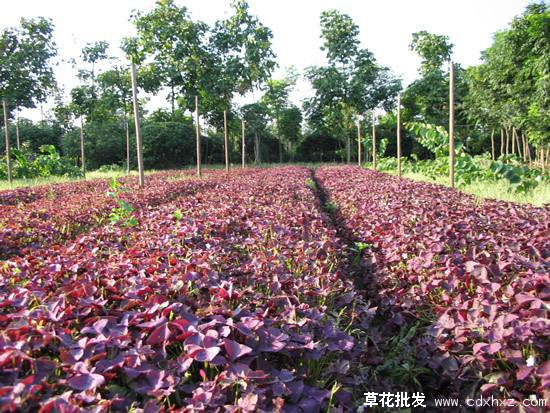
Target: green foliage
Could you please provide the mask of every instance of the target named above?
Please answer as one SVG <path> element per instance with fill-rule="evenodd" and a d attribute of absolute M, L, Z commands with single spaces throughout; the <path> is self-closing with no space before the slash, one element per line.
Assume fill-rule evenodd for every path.
<path fill-rule="evenodd" d="M 174 211 L 173 216 L 176 221 L 181 221 L 183 218 L 183 214 L 181 210 L 180 209 L 176 209 L 178 210 Z"/>
<path fill-rule="evenodd" d="M 197 94 L 200 98 L 201 114 L 209 119 L 216 127 L 221 128 L 219 113 L 231 108 L 231 101 L 234 94 L 244 94 L 268 79 L 275 65 L 271 44 L 271 30 L 262 25 L 258 18 L 250 14 L 248 3 L 243 0 L 232 2 L 233 14 L 226 19 L 218 21 L 211 27 L 204 22 L 192 20 L 186 8 L 177 6 L 172 0 L 162 0 L 157 2 L 156 7 L 147 13 L 138 12 L 131 16 L 139 36 L 123 41 L 123 50 L 137 62 L 148 61 L 144 68 L 147 72 L 159 74 L 157 78 L 149 77 L 151 81 L 144 89 L 153 93 L 163 87 L 168 87 L 172 113 L 174 113 L 176 101 L 182 108 L 194 111 L 194 98 Z"/>
<path fill-rule="evenodd" d="M 409 122 L 404 125 L 408 130 L 412 132 L 417 139 L 419 143 L 429 150 L 438 158 L 449 154 L 449 135 L 445 128 L 436 125 L 418 122 Z M 462 147 L 459 142 L 455 142 L 455 152 L 460 152 Z"/>
<path fill-rule="evenodd" d="M 378 64 L 369 49 L 359 49 L 358 28 L 350 17 L 335 10 L 331 10 L 321 14 L 321 36 L 324 42 L 322 48 L 327 54 L 328 66 L 306 68 L 306 78 L 310 81 L 315 92 L 314 96 L 304 102 L 304 108 L 310 127 L 324 135 L 339 136 L 347 145 L 350 132 L 354 129 L 357 116 L 375 108 L 381 106 L 388 109 L 392 106 L 396 95 L 401 86 L 399 80 L 393 77 L 389 69 Z"/>
<path fill-rule="evenodd" d="M 440 71 L 444 63 L 450 60 L 452 53 L 453 45 L 449 40 L 448 36 L 432 34 L 425 31 L 412 33 L 412 41 L 409 47 L 412 50 L 418 53 L 421 58 L 421 66 L 419 71 L 423 76 L 434 71 Z"/>
<path fill-rule="evenodd" d="M 112 209 L 109 215 L 109 221 L 112 226 L 118 223 L 124 226 L 133 227 L 139 223 L 133 214 L 134 210 L 133 206 L 120 198 L 120 194 L 126 190 L 116 178 L 112 177 L 109 182 L 109 190 L 106 195 L 116 200 L 118 206 Z"/>
<path fill-rule="evenodd" d="M 0 98 L 6 99 L 10 111 L 20 107 L 34 108 L 37 103 L 45 101 L 49 92 L 55 88 L 55 81 L 51 60 L 56 56 L 57 52 L 56 46 L 53 40 L 53 25 L 50 20 L 41 17 L 33 19 L 21 19 L 19 27 L 8 27 L 0 32 Z"/>
<path fill-rule="evenodd" d="M 12 174 L 13 178 L 31 179 L 40 177 L 44 178 L 52 176 L 60 176 L 76 178 L 82 176 L 81 170 L 73 165 L 66 159 L 60 156 L 53 145 L 44 145 L 39 148 L 39 154 L 35 153 L 29 150 L 28 146 L 24 145 L 20 150 L 12 149 Z M 0 179 L 7 179 L 7 173 L 5 163 L 5 157 L 3 157 L 0 166 Z"/>
<path fill-rule="evenodd" d="M 509 28 L 496 34 L 492 45 L 482 53 L 482 64 L 468 70 L 468 85 L 469 91 L 466 101 L 469 120 L 487 128 L 508 128 L 513 126 L 526 132 L 531 145 L 544 148 L 550 144 L 550 124 L 547 120 L 550 116 L 550 79 L 548 75 L 550 64 L 550 8 L 545 1 L 528 5 L 523 14 L 514 18 Z"/>
<path fill-rule="evenodd" d="M 544 173 L 539 168 L 528 168 L 522 164 L 520 160 L 511 156 L 503 157 L 496 161 L 492 161 L 489 156 L 471 156 L 463 152 L 455 157 L 455 179 L 458 186 L 463 187 L 476 183 L 504 181 L 512 193 L 523 194 L 530 193 L 542 182 L 550 182 L 550 176 L 548 172 Z M 447 178 L 449 174 L 449 159 L 447 155 L 431 160 L 412 160 L 402 157 L 402 168 L 403 172 L 418 174 L 438 182 L 441 178 Z M 380 158 L 377 163 L 379 171 L 395 171 L 397 167 L 397 158 Z"/>
<path fill-rule="evenodd" d="M 330 63 L 338 63 L 342 65 L 347 65 L 352 62 L 358 51 L 359 39 L 358 41 L 359 31 L 359 27 L 353 21 L 351 17 L 336 10 L 332 9 L 321 13 L 320 21 L 321 23 L 321 37 L 324 41 L 321 50 L 326 52 L 327 58 Z"/>

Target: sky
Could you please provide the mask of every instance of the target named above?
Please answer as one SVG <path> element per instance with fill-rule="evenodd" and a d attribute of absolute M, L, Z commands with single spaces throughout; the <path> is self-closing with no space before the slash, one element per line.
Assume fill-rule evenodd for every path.
<path fill-rule="evenodd" d="M 288 66 L 294 65 L 301 74 L 307 66 L 324 64 L 324 55 L 320 48 L 321 44 L 319 18 L 321 12 L 328 9 L 337 9 L 351 16 L 360 29 L 361 47 L 369 49 L 380 63 L 390 67 L 406 86 L 416 78 L 419 59 L 408 47 L 413 32 L 424 30 L 432 33 L 448 35 L 454 46 L 453 60 L 465 67 L 479 63 L 480 52 L 490 46 L 494 32 L 505 29 L 513 17 L 521 13 L 531 1 L 525 0 L 409 0 L 249 0 L 251 13 L 257 15 L 262 23 L 273 31 L 273 47 L 279 66 L 272 76 L 281 77 Z M 17 25 L 21 17 L 45 16 L 52 19 L 55 26 L 54 36 L 59 52 L 58 65 L 54 68 L 58 83 L 67 91 L 77 84 L 76 73 L 77 69 L 68 63 L 69 59 L 78 57 L 83 46 L 90 42 L 105 40 L 110 43 L 110 54 L 122 58 L 119 47 L 121 39 L 136 33 L 129 19 L 132 10 L 148 10 L 154 7 L 155 0 L 17 0 L 3 3 L 0 15 L 0 28 Z M 198 19 L 210 24 L 231 14 L 230 0 L 176 0 L 177 4 L 187 7 L 193 19 Z M 296 104 L 301 105 L 301 101 L 312 93 L 306 80 L 300 80 L 290 99 Z M 151 110 L 161 106 L 167 106 L 163 96 L 152 96 L 147 108 Z M 21 116 L 38 120 L 41 116 L 41 110 L 23 110 Z M 243 101 L 252 101 L 260 96 L 257 92 Z"/>

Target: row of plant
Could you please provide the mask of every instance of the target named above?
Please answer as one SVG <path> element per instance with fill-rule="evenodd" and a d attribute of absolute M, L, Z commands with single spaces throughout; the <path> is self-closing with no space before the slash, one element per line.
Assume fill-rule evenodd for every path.
<path fill-rule="evenodd" d="M 0 403 L 7 410 L 67 411 L 77 406 L 95 411 L 157 410 L 183 408 L 187 411 L 319 411 L 326 408 L 351 409 L 356 378 L 350 373 L 357 351 L 364 345 L 353 338 L 353 327 L 368 323 L 370 315 L 341 266 L 344 249 L 322 211 L 314 189 L 305 185 L 311 173 L 305 168 L 291 167 L 213 175 L 203 180 L 211 184 L 189 195 L 166 200 L 153 208 L 139 207 L 130 212 L 134 225 L 124 225 L 122 221 L 94 228 L 72 241 L 11 258 L 0 267 Z"/>
<path fill-rule="evenodd" d="M 108 222 L 109 212 L 117 213 L 121 208 L 154 206 L 178 196 L 191 194 L 208 184 L 208 180 L 197 184 L 192 181 L 192 171 L 177 172 L 167 171 L 149 176 L 147 186 L 142 190 L 138 190 L 137 177 L 125 177 L 116 182 L 108 183 L 104 180 L 95 180 L 83 182 L 76 182 L 45 186 L 26 190 L 13 191 L 22 201 L 17 203 L 11 191 L 1 193 L 7 204 L 0 209 L 0 258 L 5 258 L 15 254 L 24 254 L 31 250 L 70 239 L 94 226 L 102 225 Z M 108 196 L 112 189 L 110 185 L 119 189 L 116 197 Z M 213 171 L 208 174 L 221 173 Z"/>
<path fill-rule="evenodd" d="M 361 248 L 363 267 L 363 279 L 369 296 L 378 307 L 379 334 L 389 338 L 386 345 L 394 346 L 394 364 L 399 375 L 409 379 L 409 384 L 429 394 L 445 394 L 463 398 L 481 394 L 521 400 L 534 395 L 547 398 L 550 384 L 549 338 L 550 324 L 548 320 L 550 273 L 550 209 L 525 206 L 496 201 L 475 202 L 473 198 L 442 186 L 416 182 L 354 167 L 325 167 L 317 171 L 318 180 L 337 209 L 340 222 L 348 237 Z M 387 362 L 382 360 L 371 371 L 372 376 L 388 370 Z M 379 341 L 377 351 L 385 352 Z"/>

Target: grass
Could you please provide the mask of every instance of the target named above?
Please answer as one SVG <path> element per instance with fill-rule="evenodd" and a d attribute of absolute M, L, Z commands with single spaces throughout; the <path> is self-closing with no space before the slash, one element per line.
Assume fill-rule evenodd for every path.
<path fill-rule="evenodd" d="M 464 185 L 457 185 L 457 189 L 464 193 L 472 195 L 479 199 L 494 199 L 538 206 L 542 206 L 546 204 L 550 204 L 550 183 L 540 183 L 534 190 L 527 193 L 518 193 L 514 192 L 511 185 L 507 182 L 503 180 L 496 181 L 490 180 L 486 181 L 479 181 Z M 448 177 L 438 177 L 434 179 L 420 173 L 404 172 L 402 176 L 417 181 L 436 183 L 445 186 L 449 186 Z M 383 171 L 383 172 L 395 175 L 397 171 Z"/>

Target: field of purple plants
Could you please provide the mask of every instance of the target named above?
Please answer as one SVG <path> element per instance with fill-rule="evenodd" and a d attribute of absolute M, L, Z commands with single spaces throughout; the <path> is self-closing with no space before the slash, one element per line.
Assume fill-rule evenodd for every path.
<path fill-rule="evenodd" d="M 484 394 L 517 399 L 549 397 L 550 379 L 548 306 L 550 297 L 550 209 L 475 199 L 440 186 L 403 180 L 354 166 L 317 168 L 289 167 L 208 172 L 199 180 L 191 172 L 169 171 L 148 176 L 146 189 L 140 190 L 134 178 L 122 178 L 116 187 L 104 181 L 90 181 L 0 192 L 0 411 L 77 412 L 144 411 L 295 412 L 352 411 L 363 404 L 365 392 L 399 391 L 424 392 L 429 406 L 432 396 L 466 397 Z"/>

